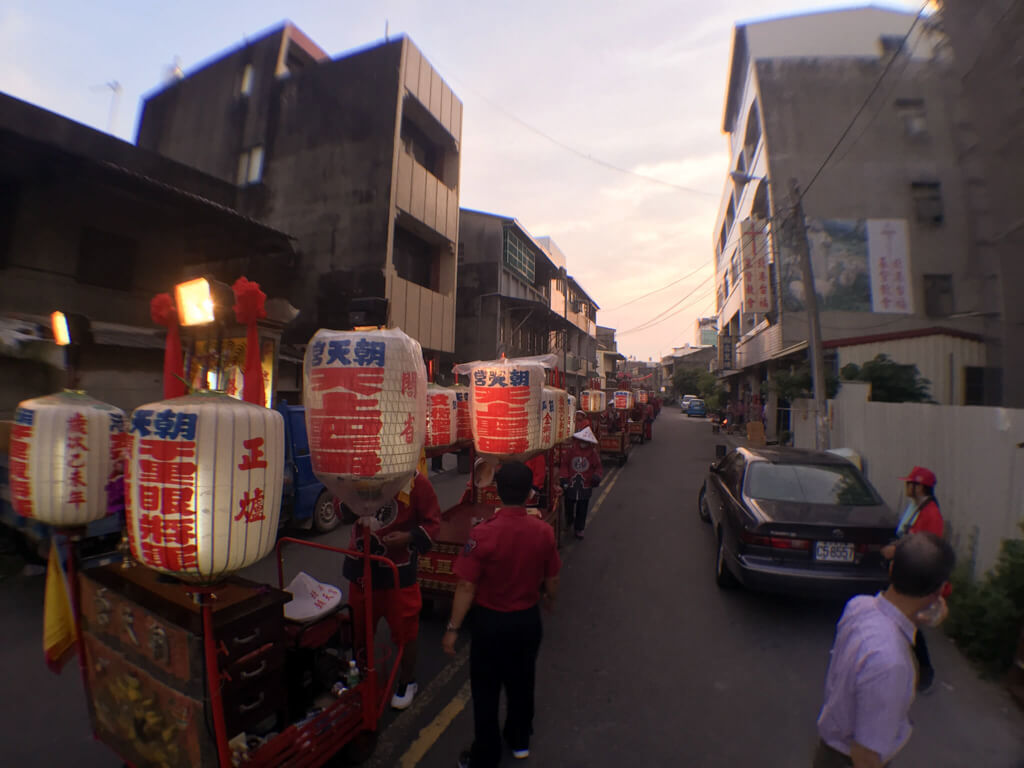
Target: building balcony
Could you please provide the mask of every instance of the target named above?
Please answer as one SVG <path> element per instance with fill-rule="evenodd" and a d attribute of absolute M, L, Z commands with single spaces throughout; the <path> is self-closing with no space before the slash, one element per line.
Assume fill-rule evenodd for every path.
<path fill-rule="evenodd" d="M 409 152 L 401 148 L 398 155 L 398 170 L 396 182 L 396 202 L 398 209 L 408 214 L 453 244 L 458 241 L 458 217 L 459 211 L 458 188 L 450 188 L 418 162 Z"/>

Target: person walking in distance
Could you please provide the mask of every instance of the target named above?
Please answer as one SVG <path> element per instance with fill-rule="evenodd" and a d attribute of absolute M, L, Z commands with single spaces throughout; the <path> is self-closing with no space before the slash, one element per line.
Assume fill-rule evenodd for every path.
<path fill-rule="evenodd" d="M 454 656 L 457 636 L 472 606 L 470 668 L 474 723 L 474 740 L 470 749 L 459 755 L 459 768 L 495 768 L 501 761 L 502 753 L 499 705 L 501 689 L 506 690 L 507 716 L 502 734 L 515 759 L 527 759 L 533 729 L 535 670 L 542 634 L 540 607 L 542 584 L 545 607 L 552 611 L 557 593 L 560 562 L 552 526 L 527 513 L 524 505 L 532 489 L 532 471 L 520 461 L 502 464 L 496 474 L 497 489 L 503 504 L 491 519 L 475 526 L 453 569 L 458 579 L 450 618 L 442 642 L 444 652 Z"/>
<path fill-rule="evenodd" d="M 896 543 L 890 568 L 890 587 L 875 596 L 858 595 L 848 602 L 838 623 L 825 683 L 824 702 L 816 725 L 820 739 L 813 761 L 813 768 L 880 768 L 889 764 L 909 740 L 912 729 L 908 714 L 914 695 L 916 673 L 912 647 L 918 624 L 939 624 L 945 617 L 945 605 L 941 595 L 955 564 L 955 554 L 946 540 L 928 532 L 908 535 Z"/>
<path fill-rule="evenodd" d="M 560 471 L 560 483 L 565 492 L 564 496 L 567 522 L 573 527 L 576 539 L 583 539 L 589 504 L 593 489 L 599 485 L 603 476 L 603 467 L 596 446 L 598 442 L 590 428 L 586 428 L 573 435 L 572 445 L 563 455 Z"/>
<path fill-rule="evenodd" d="M 943 538 L 945 529 L 945 523 L 933 491 L 937 482 L 935 474 L 926 468 L 915 466 L 903 480 L 905 484 L 905 492 L 908 502 L 895 533 L 898 539 L 909 534 L 927 532 Z M 919 631 L 916 636 L 914 650 L 919 670 L 917 688 L 919 692 L 926 692 L 933 684 L 935 675 L 924 633 Z M 883 548 L 882 553 L 886 559 L 892 560 L 895 550 L 895 542 Z M 947 598 L 951 592 L 951 585 L 947 585 L 942 596 Z"/>
<path fill-rule="evenodd" d="M 440 509 L 435 491 L 425 475 L 417 472 L 408 486 L 374 515 L 359 518 L 352 528 L 350 548 L 363 551 L 362 525 L 371 529 L 371 554 L 387 556 L 397 565 L 399 584 L 394 584 L 391 568 L 372 562 L 373 615 L 370 620 L 374 629 L 382 616 L 387 621 L 393 642 L 404 647 L 395 694 L 390 701 L 394 709 L 404 709 L 410 706 L 418 688 L 415 678 L 420 613 L 422 608 L 422 599 L 417 578 L 418 556 L 430 550 L 440 530 Z M 364 606 L 363 564 L 359 559 L 346 556 L 343 566 L 343 575 L 351 582 L 349 603 L 352 607 L 354 626 L 362 626 Z M 358 631 L 355 635 L 357 647 L 364 639 Z"/>

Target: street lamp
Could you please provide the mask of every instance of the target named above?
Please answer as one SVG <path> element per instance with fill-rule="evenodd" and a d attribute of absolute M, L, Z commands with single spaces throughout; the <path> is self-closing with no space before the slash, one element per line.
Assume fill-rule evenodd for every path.
<path fill-rule="evenodd" d="M 827 449 L 829 442 L 826 420 L 826 388 L 819 312 L 802 203 L 796 179 L 790 179 L 790 194 L 793 201 L 793 212 L 782 221 L 783 227 L 792 220 L 796 230 L 794 240 L 799 254 L 804 288 L 804 303 L 808 318 L 808 347 L 811 367 L 815 414 L 815 447 L 819 452 Z M 764 181 L 771 197 L 771 181 L 766 177 L 755 177 L 736 170 L 728 174 L 734 182 L 744 185 L 752 181 Z"/>

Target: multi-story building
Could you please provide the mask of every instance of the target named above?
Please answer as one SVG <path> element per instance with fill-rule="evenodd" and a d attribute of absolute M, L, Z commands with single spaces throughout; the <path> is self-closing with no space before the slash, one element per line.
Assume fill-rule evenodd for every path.
<path fill-rule="evenodd" d="M 940 35 L 927 20 L 911 29 L 915 14 L 868 7 L 739 24 L 735 27 L 723 126 L 729 142 L 730 165 L 713 234 L 719 337 L 718 367 L 734 398 L 759 397 L 774 370 L 805 358 L 809 330 L 797 238 L 807 235 L 828 363 L 835 369 L 891 349 L 897 362 L 915 364 L 932 383 L 933 397 L 943 403 L 965 403 L 980 397 L 974 386 L 987 365 L 984 323 L 972 316 L 984 310 L 983 276 L 970 257 L 962 177 L 955 148 L 957 137 L 949 109 L 952 85 Z M 786 237 L 780 225 L 793 211 L 790 180 L 800 185 L 807 229 L 794 225 Z M 888 66 L 886 79 L 822 171 L 822 164 Z"/>
<path fill-rule="evenodd" d="M 459 257 L 459 290 L 456 315 L 456 356 L 459 360 L 492 359 L 503 354 L 509 357 L 554 353 L 566 378 L 566 386 L 572 394 L 583 390 L 596 372 L 596 305 L 568 273 L 564 256 L 550 238 L 535 238 L 515 218 L 463 209 L 460 218 Z"/>
<path fill-rule="evenodd" d="M 954 70 L 961 84 L 960 95 L 966 108 L 958 111 L 957 120 L 964 133 L 959 146 L 964 169 L 972 250 L 984 279 L 982 317 L 986 322 L 986 337 L 1002 343 L 990 346 L 988 375 L 995 377 L 996 389 L 1001 388 L 1003 405 L 1024 408 L 1024 304 L 1017 299 L 1017 288 L 1024 283 L 1024 220 L 1019 209 L 1024 192 L 1024 70 L 1012 64 L 1020 58 L 1020 42 L 1024 37 L 1024 3 L 1019 0 L 942 0 L 941 18 L 953 50 Z"/>
<path fill-rule="evenodd" d="M 695 341 L 695 345 L 700 347 L 717 345 L 718 338 L 717 317 L 701 317 L 696 320 Z"/>
<path fill-rule="evenodd" d="M 293 341 L 303 342 L 319 327 L 338 327 L 345 322 L 350 298 L 377 297 L 388 299 L 388 324 L 400 327 L 421 342 L 426 358 L 449 363 L 455 347 L 456 248 L 459 228 L 459 182 L 462 104 L 412 42 L 405 36 L 334 59 L 289 23 L 219 57 L 144 99 L 137 143 L 235 185 L 237 209 L 292 236 L 295 254 L 288 264 L 250 259 L 218 265 L 217 271 L 272 278 L 301 313 L 288 332 Z"/>
<path fill-rule="evenodd" d="M 625 356 L 618 352 L 614 328 L 597 326 L 597 351 L 599 388 L 604 389 L 613 388 L 616 384 L 616 377 L 618 362 L 626 360 Z"/>
<path fill-rule="evenodd" d="M 91 322 L 91 343 L 86 336 L 78 364 L 79 385 L 92 395 L 127 410 L 163 397 L 164 331 L 151 320 L 150 302 L 156 294 L 170 292 L 197 265 L 250 255 L 288 262 L 292 245 L 286 234 L 243 216 L 233 209 L 234 185 L 6 95 L 0 94 L 0 419 L 10 419 L 19 401 L 57 391 L 66 385 L 63 352 L 55 346 L 49 323 L 50 312 L 81 315 Z M 267 373 L 274 386 L 274 354 L 271 350 Z M 272 299 L 277 295 L 272 285 L 262 286 Z M 279 302 L 268 301 L 271 314 Z"/>

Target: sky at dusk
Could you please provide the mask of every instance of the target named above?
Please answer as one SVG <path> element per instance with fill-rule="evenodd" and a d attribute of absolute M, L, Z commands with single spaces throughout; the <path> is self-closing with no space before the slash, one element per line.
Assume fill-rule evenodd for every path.
<path fill-rule="evenodd" d="M 187 74 L 205 60 L 288 18 L 333 56 L 383 40 L 386 24 L 391 35 L 408 34 L 464 103 L 460 205 L 517 218 L 534 236 L 550 235 L 566 255 L 569 271 L 599 305 L 598 323 L 618 329 L 619 351 L 641 359 L 656 358 L 685 343 L 695 343 L 695 318 L 714 312 L 712 229 L 726 177 L 728 149 L 721 125 L 733 25 L 739 21 L 854 5 L 807 0 L 520 0 L 514 3 L 495 0 L 182 0 L 159 3 L 148 0 L 5 0 L 0 7 L 0 90 L 133 142 L 141 97 L 159 86 L 176 56 Z M 673 316 L 647 330 L 632 331 L 687 296 Z M 884 7 L 915 11 L 920 4 L 891 0 Z M 113 116 L 111 81 L 123 88 Z M 631 174 L 654 177 L 669 184 L 652 182 Z"/>

